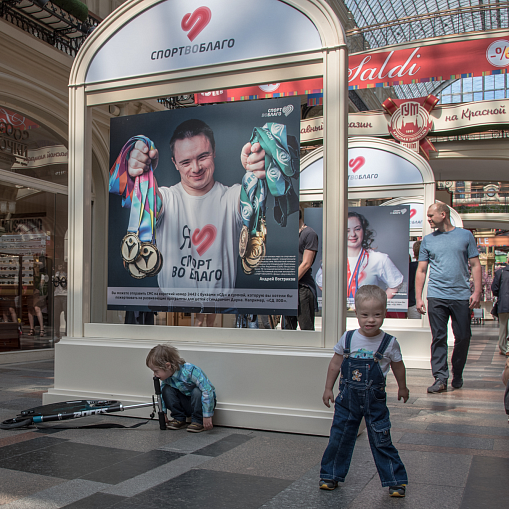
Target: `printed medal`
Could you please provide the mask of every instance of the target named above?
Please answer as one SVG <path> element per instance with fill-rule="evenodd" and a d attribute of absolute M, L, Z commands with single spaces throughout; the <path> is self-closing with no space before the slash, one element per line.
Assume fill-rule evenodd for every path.
<path fill-rule="evenodd" d="M 124 261 L 128 263 L 134 262 L 138 257 L 140 253 L 140 241 L 136 233 L 128 232 L 122 240 L 121 245 L 121 255 Z"/>
<path fill-rule="evenodd" d="M 158 257 L 159 253 L 155 245 L 151 243 L 145 242 L 141 244 L 140 255 L 135 261 L 137 268 L 142 272 L 146 274 L 151 273 L 158 264 Z"/>
<path fill-rule="evenodd" d="M 243 225 L 240 235 L 239 244 L 239 255 L 243 260 L 245 257 L 248 243 L 249 239 L 249 234 L 247 226 Z"/>

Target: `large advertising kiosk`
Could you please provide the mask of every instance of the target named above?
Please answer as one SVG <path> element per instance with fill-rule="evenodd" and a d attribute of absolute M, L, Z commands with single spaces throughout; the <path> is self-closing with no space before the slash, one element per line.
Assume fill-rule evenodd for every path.
<path fill-rule="evenodd" d="M 424 211 L 435 202 L 435 182 L 432 169 L 424 158 L 415 152 L 396 143 L 371 137 L 351 137 L 348 143 L 348 195 L 349 209 L 353 228 L 363 222 L 356 219 L 360 215 L 371 220 L 376 228 L 367 227 L 376 233 L 376 242 L 366 247 L 366 255 L 377 246 L 376 258 L 390 258 L 391 278 L 387 272 L 387 262 L 384 276 L 376 279 L 378 285 L 388 292 L 390 312 L 405 312 L 406 296 L 405 292 L 408 279 L 408 235 L 423 236 L 431 232 L 428 222 L 421 219 L 418 228 L 413 220 L 417 210 L 409 204 L 418 203 Z M 407 367 L 429 369 L 431 336 L 427 315 L 417 319 L 402 319 L 390 316 L 384 320 L 384 330 L 398 338 Z M 300 196 L 301 204 L 305 207 L 303 216 L 315 219 L 317 213 L 321 216 L 323 211 L 315 206 L 321 203 L 325 195 L 325 187 L 320 179 L 323 169 L 323 148 L 318 148 L 301 160 Z M 347 292 L 355 287 L 355 279 L 362 284 L 361 265 L 356 272 L 355 263 L 363 264 L 367 273 L 369 261 L 365 255 L 363 260 L 352 248 L 351 250 L 353 271 L 350 267 L 350 255 L 344 261 L 347 274 L 345 285 Z M 348 249 L 359 243 L 356 236 L 348 232 L 348 223 L 343 235 L 348 242 Z M 359 206 L 363 201 L 376 199 L 381 201 L 385 207 Z M 357 320 L 350 315 L 347 319 L 347 329 L 357 328 Z M 401 222 L 388 228 L 388 217 Z M 326 291 L 328 282 L 324 277 L 322 291 Z M 322 303 L 326 307 L 326 295 L 322 295 Z M 325 241 L 328 234 L 324 228 L 323 235 Z M 391 289 L 388 283 L 392 280 L 395 286 Z"/>
<path fill-rule="evenodd" d="M 202 367 L 216 386 L 218 401 L 214 419 L 215 424 L 328 435 L 332 411 L 323 406 L 320 395 L 332 348 L 346 327 L 346 300 L 344 264 L 347 240 L 336 232 L 345 229 L 347 213 L 347 50 L 343 28 L 330 6 L 324 0 L 208 0 L 197 2 L 186 0 L 129 0 L 103 21 L 87 40 L 76 57 L 70 77 L 69 188 L 69 251 L 68 336 L 55 346 L 55 385 L 44 397 L 44 403 L 73 399 L 117 399 L 127 404 L 148 401 L 151 391 L 151 375 L 144 364 L 147 353 L 156 344 L 169 341 L 178 348 L 183 358 Z M 325 118 L 324 141 L 325 226 L 324 268 L 327 278 L 321 331 L 300 331 L 124 325 L 108 321 L 108 280 L 117 269 L 108 264 L 118 263 L 123 239 L 134 228 L 144 252 L 131 260 L 129 250 L 136 250 L 136 240 L 124 242 L 122 277 L 132 279 L 129 273 L 159 271 L 159 262 L 152 265 L 164 235 L 157 231 L 158 195 L 154 185 L 144 184 L 152 193 L 153 205 L 141 208 L 149 217 L 149 228 L 159 241 L 139 238 L 140 224 L 128 227 L 131 216 L 124 215 L 118 227 L 107 220 L 111 163 L 131 137 L 140 136 L 155 142 L 157 150 L 166 150 L 157 138 L 158 129 L 123 131 L 117 140 L 113 122 L 110 153 L 100 154 L 102 175 L 91 175 L 91 138 L 95 110 L 109 106 L 111 111 L 121 112 L 124 103 L 179 95 L 323 76 Z M 233 153 L 240 151 L 235 137 L 270 123 L 288 124 L 288 135 L 297 135 L 289 109 L 300 110 L 300 103 L 260 101 L 265 109 L 256 121 L 247 112 L 236 112 L 230 103 L 217 109 L 220 115 L 210 115 L 206 123 L 220 120 L 227 123 L 217 128 L 219 134 L 234 116 L 241 116 L 242 132 L 232 123 L 228 133 L 236 143 L 221 140 Z M 271 226 L 267 210 L 266 258 L 287 255 L 295 240 L 270 245 L 292 230 L 296 215 L 286 209 L 288 220 L 286 228 Z M 292 305 L 292 281 L 283 281 L 282 288 L 260 279 L 254 286 L 237 259 L 235 287 L 245 278 L 242 288 L 255 291 L 259 286 L 284 294 L 288 302 L 270 303 L 273 310 Z M 241 184 L 243 170 L 238 161 L 235 173 L 218 164 L 219 140 L 215 156 L 217 174 L 227 187 Z M 195 248 L 211 241 L 214 231 L 193 224 L 186 233 L 195 238 Z M 110 213 L 124 213 L 119 196 L 116 205 L 109 203 Z M 303 372 L 317 374 L 313 382 L 302 384 Z M 172 168 L 171 155 L 161 153 L 161 164 Z M 199 259 L 188 253 L 187 261 L 198 268 Z M 166 262 L 178 267 L 167 255 L 158 274 L 163 274 Z M 207 105 L 195 109 L 205 116 Z M 200 278 L 212 276 L 200 269 Z M 173 181 L 168 180 L 162 187 L 171 188 Z M 295 262 L 287 264 L 294 273 Z M 108 238 L 117 237 L 110 247 Z M 244 252 L 239 242 L 239 257 Z M 156 167 L 155 180 L 160 178 Z"/>

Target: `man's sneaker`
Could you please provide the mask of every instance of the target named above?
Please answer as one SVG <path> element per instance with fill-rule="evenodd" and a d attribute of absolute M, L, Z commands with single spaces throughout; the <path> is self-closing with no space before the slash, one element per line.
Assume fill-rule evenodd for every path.
<path fill-rule="evenodd" d="M 428 387 L 427 390 L 428 393 L 437 393 L 445 391 L 447 391 L 447 383 L 437 378 L 432 386 Z"/>
<path fill-rule="evenodd" d="M 389 487 L 389 493 L 391 497 L 405 497 L 406 488 L 406 484 L 399 484 L 401 485 L 397 485 Z"/>
<path fill-rule="evenodd" d="M 189 432 L 198 433 L 204 431 L 205 429 L 203 425 L 196 422 L 192 422 L 187 428 L 188 433 Z"/>
<path fill-rule="evenodd" d="M 451 383 L 451 386 L 456 389 L 458 389 L 462 387 L 463 385 L 463 379 L 460 377 L 454 378 L 453 376 L 453 379 Z"/>
<path fill-rule="evenodd" d="M 172 420 L 167 423 L 167 428 L 173 430 L 178 430 L 187 427 L 187 423 L 186 421 Z"/>
<path fill-rule="evenodd" d="M 333 490 L 338 486 L 338 482 L 333 480 L 321 479 L 320 479 L 319 483 L 319 487 L 320 489 L 329 490 Z"/>

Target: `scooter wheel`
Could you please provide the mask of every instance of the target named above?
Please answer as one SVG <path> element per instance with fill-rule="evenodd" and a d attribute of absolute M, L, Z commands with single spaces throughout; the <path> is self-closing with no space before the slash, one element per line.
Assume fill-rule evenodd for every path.
<path fill-rule="evenodd" d="M 0 425 L 0 429 L 5 429 L 3 430 L 11 429 L 20 428 L 29 426 L 32 422 L 32 418 L 13 418 L 15 419 L 10 419 L 3 421 Z"/>

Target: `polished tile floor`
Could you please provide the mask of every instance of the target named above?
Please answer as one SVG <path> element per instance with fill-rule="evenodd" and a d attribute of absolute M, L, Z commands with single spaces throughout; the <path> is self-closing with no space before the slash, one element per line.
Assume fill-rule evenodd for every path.
<path fill-rule="evenodd" d="M 365 433 L 359 435 L 348 480 L 334 492 L 320 491 L 317 486 L 320 459 L 327 442 L 327 438 L 231 428 L 215 428 L 210 432 L 194 435 L 183 430 L 160 432 L 155 421 L 144 421 L 112 415 L 76 420 L 56 425 L 56 429 L 40 429 L 0 431 L 0 505 L 2 509 L 115 508 L 243 509 L 258 508 L 284 509 L 353 508 L 471 509 L 507 507 L 509 499 L 509 426 L 502 404 L 503 388 L 500 378 L 504 360 L 497 352 L 497 328 L 475 326 L 463 388 L 436 395 L 427 395 L 426 388 L 432 381 L 428 370 L 407 370 L 411 398 L 406 405 L 397 401 L 395 379 L 389 374 L 389 406 L 391 410 L 393 439 L 408 470 L 410 481 L 406 499 L 391 499 L 380 485 Z M 40 405 L 42 393 L 53 384 L 53 363 L 46 361 L 0 365 L 0 420 L 11 418 L 20 410 Z M 72 428 L 99 423 L 121 424 L 124 428 Z"/>

